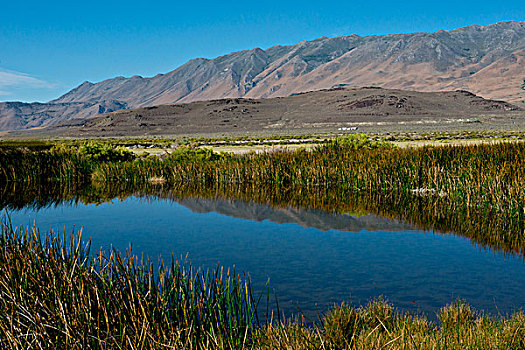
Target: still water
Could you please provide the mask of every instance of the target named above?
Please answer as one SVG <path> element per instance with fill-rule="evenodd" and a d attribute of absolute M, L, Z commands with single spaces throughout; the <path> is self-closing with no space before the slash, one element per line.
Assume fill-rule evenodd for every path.
<path fill-rule="evenodd" d="M 172 257 L 186 257 L 195 267 L 214 268 L 219 264 L 226 267 L 234 267 L 237 273 L 245 272 L 251 276 L 255 291 L 262 290 L 267 281 L 278 297 L 280 309 L 287 315 L 296 314 L 299 310 L 309 319 L 315 322 L 318 314 L 343 301 L 357 305 L 365 304 L 370 300 L 383 295 L 399 309 L 422 314 L 434 320 L 439 308 L 459 298 L 465 300 L 477 309 L 494 314 L 504 314 L 525 308 L 525 263 L 523 257 L 476 246 L 468 239 L 452 234 L 438 234 L 431 231 L 424 231 L 411 224 L 370 214 L 351 215 L 290 207 L 279 208 L 240 200 L 219 198 L 209 199 L 188 198 L 176 200 L 151 197 L 143 198 L 133 196 L 123 200 L 116 199 L 99 205 L 62 203 L 38 209 L 27 208 L 9 211 L 13 225 L 27 225 L 35 223 L 43 232 L 52 229 L 69 232 L 82 228 L 84 239 L 91 239 L 92 254 L 113 246 L 123 253 L 132 242 L 133 254 L 157 260 L 161 256 L 167 261 Z"/>

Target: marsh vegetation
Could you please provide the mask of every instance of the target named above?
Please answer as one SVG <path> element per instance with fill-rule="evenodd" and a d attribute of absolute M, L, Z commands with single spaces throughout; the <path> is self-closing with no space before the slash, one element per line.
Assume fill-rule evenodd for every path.
<path fill-rule="evenodd" d="M 497 349 L 522 349 L 525 345 L 525 316 L 522 311 L 506 317 L 485 315 L 474 310 L 468 305 L 459 301 L 442 308 L 439 314 L 439 323 L 430 322 L 424 318 L 401 313 L 382 298 L 360 308 L 343 304 L 334 307 L 321 315 L 315 324 L 303 324 L 300 319 L 283 319 L 271 314 L 259 315 L 257 307 L 262 295 L 253 295 L 250 279 L 219 268 L 211 271 L 196 270 L 183 261 L 174 261 L 166 265 L 161 261 L 155 272 L 150 261 L 138 261 L 130 251 L 124 257 L 113 251 L 93 257 L 79 235 L 63 236 L 54 233 L 40 234 L 37 230 L 15 228 L 4 222 L 1 227 L 0 241 L 0 345 L 5 348 L 20 349 L 32 348 L 43 349 L 52 347 L 74 349 L 96 348 L 105 349 L 135 348 L 238 349 L 351 349 L 388 347 L 396 349 L 474 348 Z"/>
<path fill-rule="evenodd" d="M 489 348 L 522 349 L 525 345 L 525 316 L 521 312 L 505 316 L 491 316 L 475 311 L 462 301 L 443 307 L 436 322 L 397 311 L 385 300 L 376 300 L 365 306 L 339 305 L 320 314 L 317 322 L 305 324 L 299 319 L 280 319 L 278 314 L 260 314 L 260 303 L 272 300 L 253 293 L 249 278 L 221 270 L 199 271 L 183 261 L 154 264 L 150 261 L 138 261 L 130 251 L 122 257 L 115 251 L 93 255 L 78 235 L 68 236 L 14 228 L 3 222 L 0 240 L 0 345 L 11 348 L 46 348 L 50 345 L 71 348 L 265 348 L 322 349 L 365 348 Z M 358 135 L 323 143 L 312 150 L 233 156 L 185 146 L 165 157 L 140 157 L 122 149 L 95 143 L 34 148 L 12 147 L 0 149 L 0 207 L 11 209 L 30 207 L 39 208 L 64 202 L 100 203 L 130 196 L 173 198 L 237 198 L 278 207 L 292 206 L 344 213 L 366 212 L 407 221 L 443 234 L 452 232 L 468 238 L 476 245 L 521 256 L 525 254 L 525 143 L 399 149 Z"/>
<path fill-rule="evenodd" d="M 162 179 L 170 184 L 194 183 L 213 184 L 242 184 L 260 186 L 301 187 L 322 187 L 361 192 L 401 192 L 424 196 L 431 195 L 445 197 L 448 202 L 459 207 L 497 209 L 505 216 L 522 218 L 524 214 L 525 188 L 523 184 L 525 176 L 525 143 L 501 143 L 493 145 L 481 145 L 438 147 L 427 147 L 415 149 L 395 149 L 385 142 L 373 141 L 363 136 L 339 138 L 319 146 L 311 151 L 280 152 L 265 154 L 252 154 L 234 157 L 228 154 L 217 154 L 207 150 L 182 147 L 166 157 L 136 157 L 121 149 L 113 149 L 92 144 L 78 147 L 55 147 L 45 151 L 29 151 L 17 149 L 0 149 L 0 183 L 46 183 L 50 182 L 91 183 L 125 182 L 141 185 L 152 179 Z"/>

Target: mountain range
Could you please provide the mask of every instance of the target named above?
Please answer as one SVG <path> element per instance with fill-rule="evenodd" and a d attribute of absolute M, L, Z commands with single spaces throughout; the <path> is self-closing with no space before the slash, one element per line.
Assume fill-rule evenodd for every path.
<path fill-rule="evenodd" d="M 525 22 L 514 22 L 510 21 L 484 26 L 474 25 L 450 31 L 441 30 L 433 33 L 422 33 L 360 36 L 354 35 L 331 38 L 324 37 L 288 46 L 274 46 L 265 50 L 258 48 L 233 53 L 213 59 L 200 58 L 192 60 L 170 72 L 147 78 L 135 76 L 129 78 L 118 77 L 97 83 L 85 82 L 64 95 L 45 104 L 0 103 L 0 130 L 19 129 L 51 125 L 69 119 L 88 116 L 120 109 L 228 98 L 259 98 L 282 97 L 301 92 L 324 89 L 342 85 L 351 87 L 374 86 L 385 88 L 424 91 L 442 91 L 467 90 L 486 98 L 502 100 L 517 104 L 525 101 Z"/>

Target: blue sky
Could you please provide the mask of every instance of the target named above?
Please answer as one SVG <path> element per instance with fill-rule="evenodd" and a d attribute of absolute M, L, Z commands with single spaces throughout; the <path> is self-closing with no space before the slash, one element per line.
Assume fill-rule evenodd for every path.
<path fill-rule="evenodd" d="M 3 0 L 0 4 L 0 101 L 47 101 L 57 97 L 85 81 L 97 82 L 111 77 L 139 75 L 149 76 L 170 71 L 192 58 L 201 57 L 211 58 L 234 51 L 259 47 L 265 49 L 276 44 L 287 45 L 324 36 L 383 34 L 452 29 L 472 24 L 489 24 L 504 20 L 525 21 L 525 4 L 521 1 L 363 1 L 326 2 L 312 1 L 260 1 L 252 2 L 230 1 L 216 2 L 198 1 L 74 1 L 33 1 Z"/>

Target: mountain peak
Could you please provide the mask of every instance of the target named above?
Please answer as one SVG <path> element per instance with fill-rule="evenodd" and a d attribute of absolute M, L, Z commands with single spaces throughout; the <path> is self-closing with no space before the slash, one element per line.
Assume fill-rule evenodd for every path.
<path fill-rule="evenodd" d="M 453 88 L 469 89 L 488 97 L 516 100 L 525 99 L 524 92 L 520 87 L 525 75 L 520 68 L 522 57 L 510 68 L 488 68 L 493 64 L 518 51 L 525 49 L 525 22 L 505 21 L 485 26 L 473 25 L 449 31 L 442 30 L 432 33 L 422 33 L 360 36 L 355 34 L 331 38 L 323 36 L 311 41 L 304 40 L 294 45 L 286 46 L 275 45 L 266 50 L 256 47 L 252 49 L 235 52 L 212 59 L 200 58 L 193 59 L 174 71 L 150 78 L 135 76 L 129 78 L 119 77 L 96 84 L 83 84 L 56 101 L 84 101 L 94 99 L 111 99 L 125 102 L 135 107 L 163 103 L 188 102 L 197 100 L 227 97 L 258 97 L 285 96 L 297 92 L 327 88 L 335 84 L 348 83 L 359 86 L 364 86 L 379 83 L 384 87 L 417 89 L 426 91 Z M 500 83 L 483 86 L 483 74 L 495 74 L 498 69 L 509 75 L 509 79 L 517 81 L 507 88 Z"/>
<path fill-rule="evenodd" d="M 474 25 L 448 31 L 442 30 L 432 33 L 419 33 L 359 36 L 355 34 L 330 38 L 323 36 L 311 41 L 304 40 L 294 45 L 283 46 L 276 45 L 264 50 L 259 47 L 227 54 L 213 59 L 201 58 L 193 59 L 171 72 L 146 78 L 137 75 L 127 78 L 121 76 L 94 84 L 87 81 L 52 102 L 57 103 L 109 101 L 119 101 L 130 107 L 138 107 L 234 97 L 261 98 L 287 96 L 294 93 L 324 89 L 339 84 L 355 86 L 380 86 L 388 88 L 425 91 L 468 90 L 485 97 L 520 103 L 525 100 L 525 22 L 504 21 L 486 26 Z"/>

